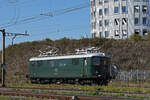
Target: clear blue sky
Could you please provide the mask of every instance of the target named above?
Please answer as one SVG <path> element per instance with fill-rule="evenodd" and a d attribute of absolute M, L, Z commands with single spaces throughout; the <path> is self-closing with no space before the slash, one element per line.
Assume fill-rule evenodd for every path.
<path fill-rule="evenodd" d="M 49 38 L 53 40 L 59 39 L 64 37 L 73 38 L 80 38 L 87 35 L 90 37 L 90 9 L 89 7 L 78 10 L 63 14 L 51 17 L 41 16 L 41 20 L 35 19 L 36 20 L 31 20 L 23 23 L 19 23 L 20 21 L 21 20 L 32 17 L 38 16 L 42 13 L 52 12 L 53 13 L 62 9 L 67 8 L 74 7 L 78 7 L 78 5 L 87 3 L 90 0 L 0 0 L 0 13 L 1 11 L 0 20 L 0 26 L 1 30 L 4 26 L 7 31 L 5 32 L 18 33 L 24 33 L 26 29 L 30 35 L 29 37 L 19 36 L 15 39 L 14 43 L 18 43 L 28 41 L 42 40 L 46 38 Z M 13 37 L 7 37 L 6 40 L 6 45 L 7 45 L 11 44 L 11 38 Z M 9 25 L 9 23 L 14 25 L 7 27 L 5 27 L 5 26 Z M 1 41 L 0 44 L 1 46 Z"/>

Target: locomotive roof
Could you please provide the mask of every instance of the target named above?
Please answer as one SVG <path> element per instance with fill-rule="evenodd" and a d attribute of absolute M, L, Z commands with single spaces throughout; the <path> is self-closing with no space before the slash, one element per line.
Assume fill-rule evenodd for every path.
<path fill-rule="evenodd" d="M 60 56 L 56 56 L 42 57 L 34 57 L 29 60 L 30 61 L 34 61 L 47 60 L 60 59 L 68 59 L 72 58 L 70 59 L 75 58 L 84 58 L 97 56 L 102 57 L 106 57 L 110 58 L 110 56 L 108 55 L 103 54 L 105 53 L 89 53 L 91 54 L 86 54 L 74 55 L 70 55 Z"/>

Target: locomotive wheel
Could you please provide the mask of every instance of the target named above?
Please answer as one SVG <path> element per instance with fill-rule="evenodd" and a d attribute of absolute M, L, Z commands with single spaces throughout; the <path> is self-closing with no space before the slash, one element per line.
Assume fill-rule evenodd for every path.
<path fill-rule="evenodd" d="M 79 80 L 79 84 L 82 85 L 86 84 L 85 83 L 84 80 Z"/>

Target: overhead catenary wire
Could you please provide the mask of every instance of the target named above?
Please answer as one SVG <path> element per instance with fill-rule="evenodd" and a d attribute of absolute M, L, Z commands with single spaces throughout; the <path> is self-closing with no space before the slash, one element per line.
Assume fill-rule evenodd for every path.
<path fill-rule="evenodd" d="M 79 27 L 70 29 L 57 29 L 49 32 L 45 32 L 32 35 L 29 37 L 37 37 L 43 35 L 43 34 L 46 35 L 50 34 L 51 36 L 56 35 L 56 36 L 59 35 L 59 36 L 65 34 L 63 32 L 70 32 L 74 30 L 80 29 L 81 27 L 81 29 L 86 28 L 88 27 L 82 26 Z M 69 34 L 70 33 L 68 33 L 68 34 Z"/>
<path fill-rule="evenodd" d="M 28 3 L 30 3 L 36 0 L 23 0 L 25 1 L 21 0 L 13 0 L 15 1 L 11 0 L 7 0 L 7 4 L 5 0 L 5 2 L 6 4 L 1 7 L 6 6 L 13 6 L 24 5 Z"/>
<path fill-rule="evenodd" d="M 57 10 L 53 12 L 55 13 L 48 12 L 48 13 L 41 14 L 39 15 L 50 16 L 55 16 L 67 13 L 74 11 L 79 10 L 83 8 L 89 7 L 90 5 L 88 2 L 87 3 L 81 4 L 70 8 L 66 8 L 61 10 Z"/>
<path fill-rule="evenodd" d="M 10 21 L 7 23 L 16 23 L 18 20 L 20 16 L 20 9 L 16 6 L 15 5 L 14 11 L 14 15 Z"/>
<path fill-rule="evenodd" d="M 11 19 L 9 19 L 11 20 L 6 23 L 1 24 L 0 26 L 3 26 L 8 25 L 12 23 L 16 23 L 20 17 L 20 8 L 17 6 L 15 6 L 14 9 L 14 13 Z"/>
<path fill-rule="evenodd" d="M 21 24 L 26 23 L 37 21 L 41 20 L 46 17 L 43 17 L 43 14 L 45 16 L 49 16 L 53 17 L 59 15 L 67 13 L 74 11 L 79 10 L 83 8 L 89 7 L 89 3 L 88 2 L 86 3 L 72 7 L 59 10 L 52 12 L 54 13 L 50 12 L 46 13 L 37 15 L 38 16 L 34 16 L 22 19 L 17 21 L 18 22 L 12 23 L 8 23 L 0 25 L 1 26 L 3 26 L 1 28 L 11 27 L 12 26 Z"/>

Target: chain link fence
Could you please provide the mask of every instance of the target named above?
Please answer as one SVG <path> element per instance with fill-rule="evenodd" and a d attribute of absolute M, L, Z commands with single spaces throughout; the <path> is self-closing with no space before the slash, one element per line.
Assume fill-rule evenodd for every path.
<path fill-rule="evenodd" d="M 126 87 L 139 87 L 146 88 L 150 88 L 150 84 L 149 86 L 150 80 L 150 70 L 142 70 L 138 69 L 134 70 L 136 69 L 132 69 L 127 71 L 121 70 L 119 71 L 117 76 L 115 80 L 113 80 L 113 85 L 117 86 Z"/>

